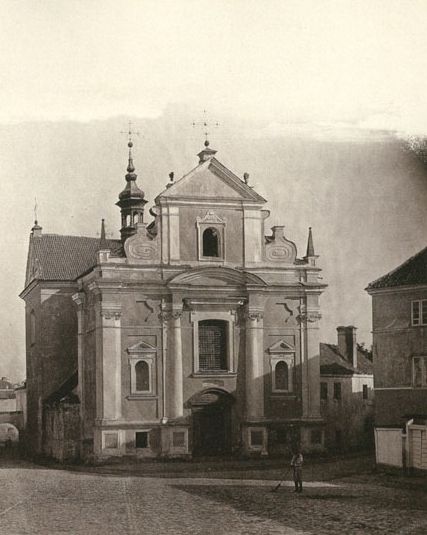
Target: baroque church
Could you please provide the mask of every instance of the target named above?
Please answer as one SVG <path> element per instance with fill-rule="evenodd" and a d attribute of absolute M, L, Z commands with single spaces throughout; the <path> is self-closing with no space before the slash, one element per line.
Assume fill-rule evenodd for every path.
<path fill-rule="evenodd" d="M 121 240 L 106 239 L 103 223 L 100 238 L 43 233 L 36 220 L 30 236 L 25 287 L 20 296 L 25 300 L 28 407 L 27 434 L 31 452 L 64 460 L 75 458 L 95 460 L 116 456 L 157 457 L 187 457 L 221 455 L 268 455 L 283 452 L 298 444 L 306 451 L 324 448 L 324 425 L 320 416 L 319 335 L 319 297 L 326 286 L 321 279 L 310 228 L 305 256 L 298 258 L 295 244 L 286 237 L 283 226 L 265 227 L 270 212 L 264 208 L 266 201 L 249 184 L 249 175 L 239 178 L 218 160 L 207 140 L 196 167 L 177 181 L 171 172 L 169 185 L 156 197 L 147 219 L 145 193 L 138 187 L 130 142 L 125 186 L 116 203 L 121 213 Z"/>

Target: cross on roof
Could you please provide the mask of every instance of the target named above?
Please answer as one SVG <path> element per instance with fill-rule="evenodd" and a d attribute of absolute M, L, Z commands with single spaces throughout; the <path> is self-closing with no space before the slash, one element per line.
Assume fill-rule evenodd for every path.
<path fill-rule="evenodd" d="M 120 133 L 129 135 L 128 136 L 128 143 L 132 143 L 132 135 L 140 135 L 140 132 L 138 131 L 132 131 L 132 121 L 129 121 L 128 131 L 121 131 Z"/>
<path fill-rule="evenodd" d="M 205 108 L 203 111 L 203 120 L 198 122 L 194 121 L 192 122 L 192 126 L 194 127 L 199 126 L 203 128 L 204 130 L 205 141 L 205 145 L 208 146 L 209 144 L 208 137 L 209 135 L 208 128 L 213 126 L 216 127 L 220 126 L 219 122 L 217 122 L 209 123 L 207 119 L 207 111 Z"/>

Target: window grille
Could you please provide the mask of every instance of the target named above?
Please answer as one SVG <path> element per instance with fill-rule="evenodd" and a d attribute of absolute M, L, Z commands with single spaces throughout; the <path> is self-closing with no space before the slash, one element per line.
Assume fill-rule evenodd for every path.
<path fill-rule="evenodd" d="M 183 431 L 175 431 L 177 432 L 173 432 L 172 439 L 172 444 L 174 448 L 181 448 L 185 447 L 185 432 Z"/>
<path fill-rule="evenodd" d="M 218 320 L 207 320 L 199 322 L 199 366 L 200 370 L 210 371 L 221 370 L 227 370 L 227 322 Z"/>

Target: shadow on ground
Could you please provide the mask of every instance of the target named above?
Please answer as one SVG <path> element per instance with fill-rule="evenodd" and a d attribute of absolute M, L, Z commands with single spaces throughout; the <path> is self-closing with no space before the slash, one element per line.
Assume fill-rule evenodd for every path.
<path fill-rule="evenodd" d="M 422 493 L 405 497 L 405 492 L 387 488 L 347 484 L 340 482 L 339 487 L 327 488 L 305 488 L 302 494 L 295 494 L 292 488 L 281 488 L 276 492 L 264 487 L 225 486 L 217 485 L 212 487 L 180 484 L 174 486 L 178 490 L 232 507 L 242 515 L 260 519 L 269 519 L 279 523 L 288 528 L 318 535 L 349 534 L 398 534 L 402 533 L 423 534 L 427 533 L 427 497 Z"/>

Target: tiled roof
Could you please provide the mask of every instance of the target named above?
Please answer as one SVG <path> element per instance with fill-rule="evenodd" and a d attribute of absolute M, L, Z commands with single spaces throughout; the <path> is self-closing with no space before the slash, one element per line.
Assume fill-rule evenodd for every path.
<path fill-rule="evenodd" d="M 97 238 L 51 234 L 44 234 L 39 237 L 31 236 L 27 267 L 26 285 L 35 278 L 42 280 L 52 280 L 61 281 L 74 280 L 97 264 L 97 252 L 100 248 L 100 238 Z M 118 256 L 122 256 L 122 245 L 120 240 L 110 240 L 106 239 L 106 246 L 111 249 L 112 254 Z"/>
<path fill-rule="evenodd" d="M 350 362 L 340 353 L 337 346 L 332 344 L 320 343 L 320 373 L 327 375 L 342 375 L 365 374 L 373 374 L 373 366 L 371 361 L 367 358 L 362 350 L 358 349 L 357 354 L 357 368 L 354 368 Z"/>
<path fill-rule="evenodd" d="M 370 283 L 367 288 L 368 292 L 371 289 L 392 287 L 412 285 L 423 284 L 427 284 L 427 247 L 410 258 L 392 271 Z"/>

